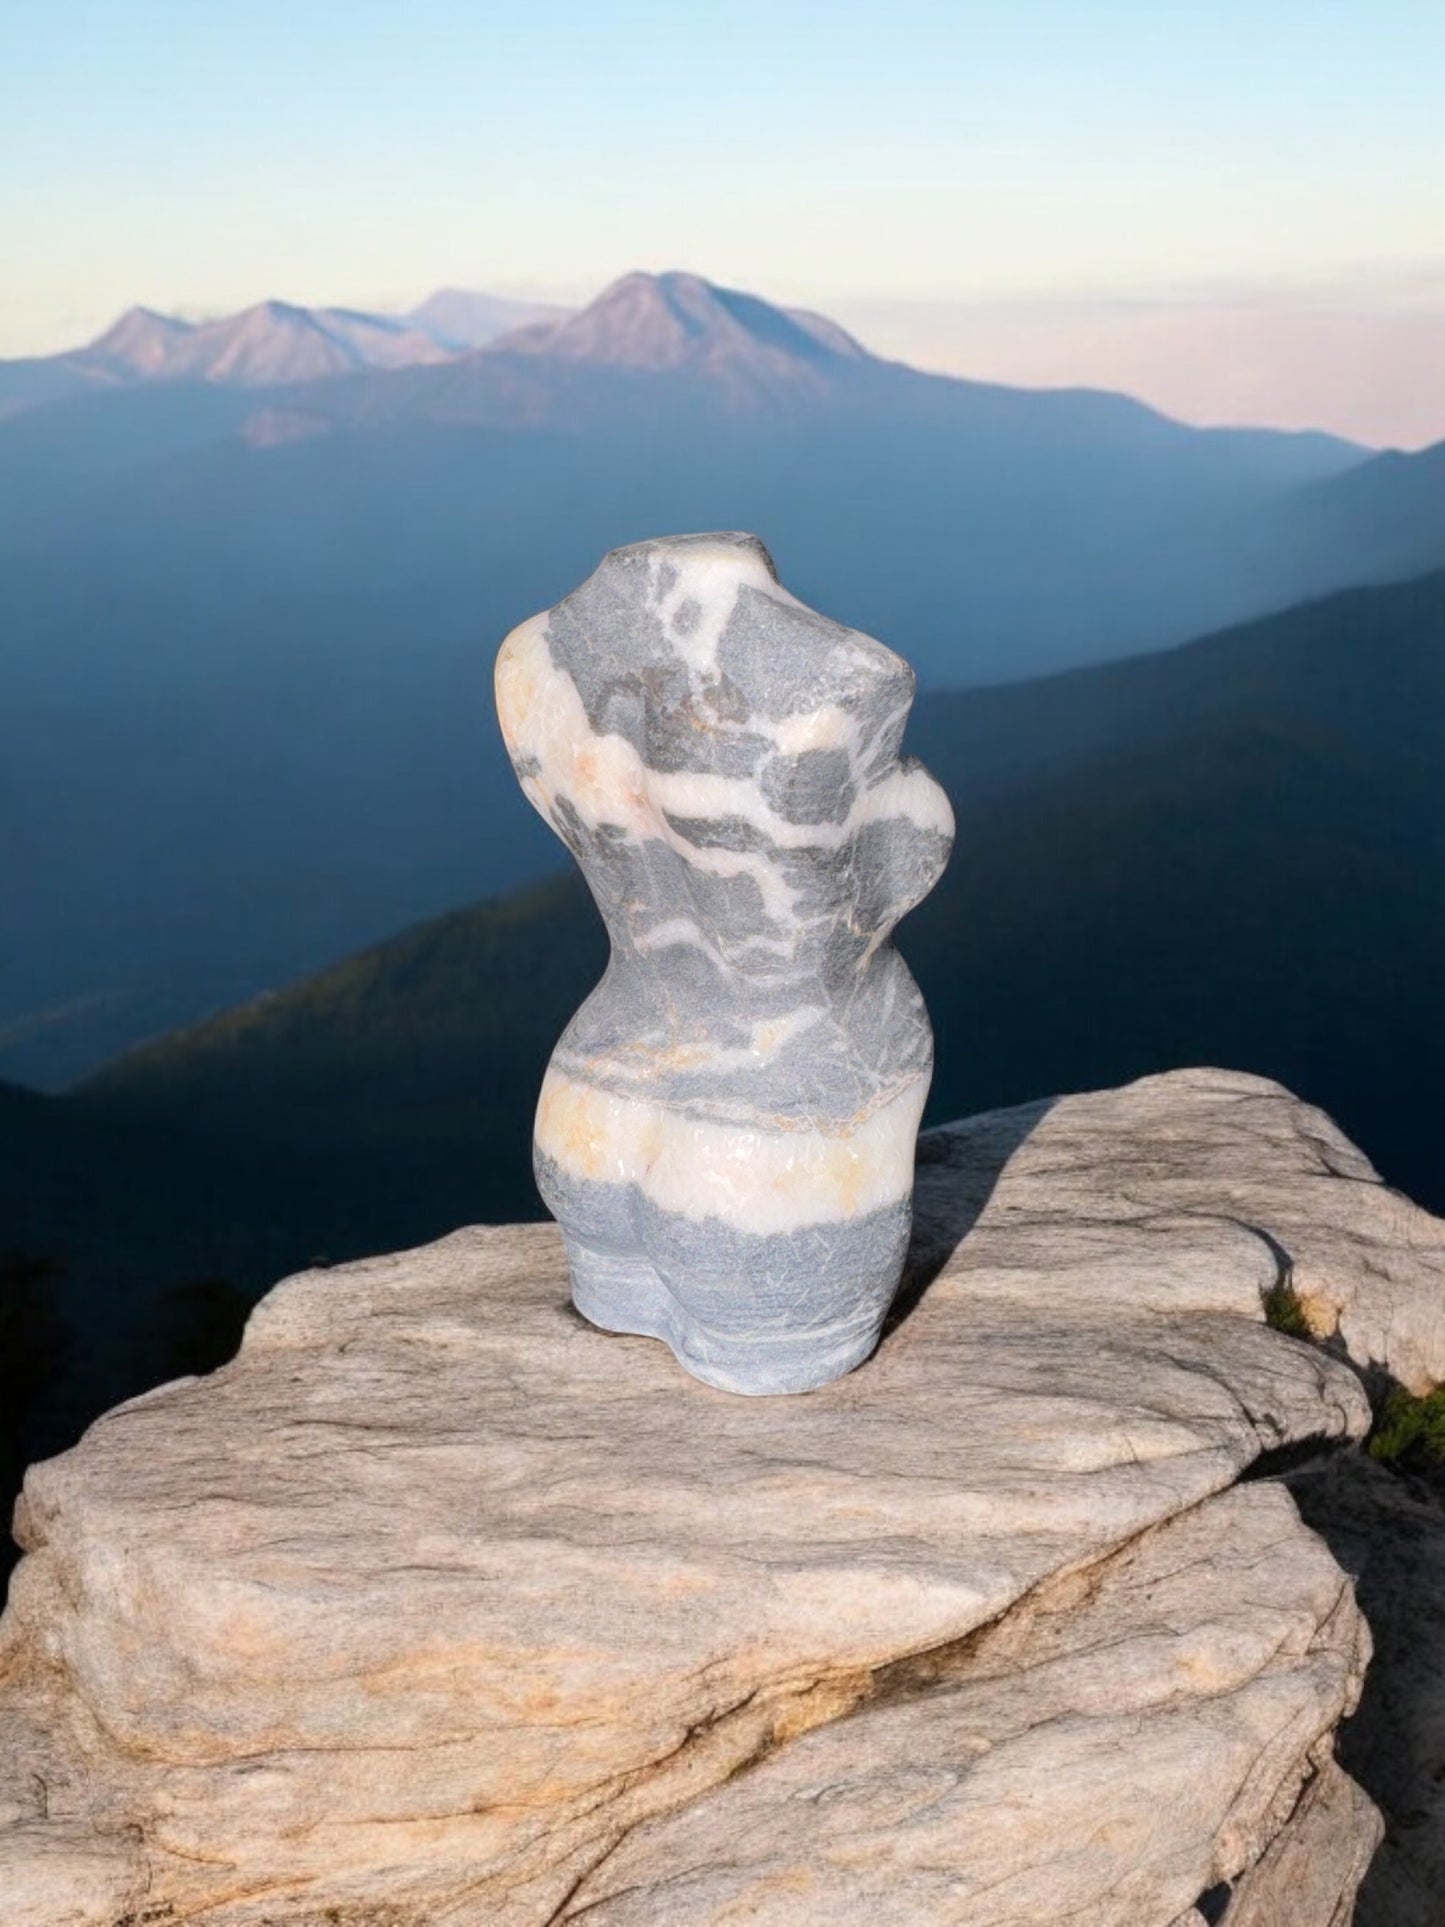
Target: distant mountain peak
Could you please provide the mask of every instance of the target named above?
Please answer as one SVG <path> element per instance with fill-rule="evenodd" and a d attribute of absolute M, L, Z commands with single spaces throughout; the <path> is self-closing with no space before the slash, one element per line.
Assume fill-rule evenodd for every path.
<path fill-rule="evenodd" d="M 316 315 L 310 310 L 273 298 L 252 305 L 233 315 L 207 324 L 207 331 L 219 338 L 223 334 L 232 338 L 240 334 L 256 337 L 278 331 L 325 332 Z"/>
<path fill-rule="evenodd" d="M 226 316 L 194 323 L 138 307 L 125 312 L 96 342 L 66 358 L 73 366 L 111 382 L 198 381 L 236 386 L 281 386 L 363 371 L 425 364 L 449 359 L 459 352 L 407 317 L 371 314 L 347 309 L 313 309 L 273 297 Z"/>
<path fill-rule="evenodd" d="M 84 351 L 117 371 L 143 378 L 163 371 L 178 345 L 194 332 L 194 324 L 141 306 L 133 306 L 122 315 Z"/>
<path fill-rule="evenodd" d="M 572 310 L 553 304 L 452 287 L 438 289 L 403 318 L 406 323 L 420 328 L 438 342 L 457 351 L 485 346 L 505 334 L 534 323 L 560 321 Z"/>
<path fill-rule="evenodd" d="M 169 315 L 137 303 L 124 311 L 94 345 L 113 338 L 143 331 L 147 332 L 158 331 L 174 336 L 191 332 L 197 324 L 174 315 Z"/>
<path fill-rule="evenodd" d="M 693 273 L 632 271 L 609 285 L 585 309 L 554 322 L 534 324 L 499 339 L 496 351 L 539 354 L 603 365 L 654 370 L 742 362 L 782 365 L 868 360 L 865 350 L 839 326 L 807 312 L 777 307 L 754 295 L 721 287 Z"/>
<path fill-rule="evenodd" d="M 290 324 L 314 326 L 317 318 L 313 311 L 302 306 L 273 297 L 251 305 L 231 318 L 231 325 L 238 321 L 266 322 L 285 325 Z"/>
<path fill-rule="evenodd" d="M 234 316 L 209 324 L 192 338 L 174 372 L 194 378 L 248 385 L 265 385 L 320 378 L 364 367 L 364 359 L 343 336 L 328 329 L 315 313 L 274 298 L 258 303 Z"/>

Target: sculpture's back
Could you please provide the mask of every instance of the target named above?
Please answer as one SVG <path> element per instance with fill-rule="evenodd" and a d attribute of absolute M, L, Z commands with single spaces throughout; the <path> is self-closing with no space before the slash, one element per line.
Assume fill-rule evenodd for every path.
<path fill-rule="evenodd" d="M 563 1034 L 545 1078 L 536 1120 L 537 1181 L 566 1236 L 577 1308 L 599 1326 L 662 1337 L 694 1374 L 729 1391 L 803 1391 L 847 1371 L 870 1352 L 900 1276 L 910 1224 L 914 1142 L 931 1074 L 931 1035 L 922 999 L 889 934 L 939 877 L 953 840 L 950 806 L 931 776 L 897 755 L 913 692 L 912 670 L 882 644 L 809 611 L 781 588 L 762 544 L 745 535 L 670 538 L 613 552 L 575 593 L 509 635 L 497 660 L 497 711 L 523 789 L 578 858 L 609 929 L 613 952 L 606 975 Z"/>

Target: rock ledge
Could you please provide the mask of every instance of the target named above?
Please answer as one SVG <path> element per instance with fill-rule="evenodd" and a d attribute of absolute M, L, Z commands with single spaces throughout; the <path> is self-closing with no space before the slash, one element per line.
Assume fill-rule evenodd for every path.
<path fill-rule="evenodd" d="M 17 1519 L 26 1550 L 0 1630 L 0 1877 L 7 1927 L 111 1927 L 188 1920 L 214 1927 L 545 1927 L 869 1922 L 869 1927 L 1188 1924 L 1317 1927 L 1344 1921 L 1380 1830 L 1374 1807 L 1334 1761 L 1335 1731 L 1359 1695 L 1370 1643 L 1347 1577 L 1269 1469 L 1364 1437 L 1371 1415 L 1353 1360 L 1420 1387 L 1445 1377 L 1445 1228 L 1389 1191 L 1326 1119 L 1262 1079 L 1195 1071 L 968 1121 L 923 1138 L 907 1313 L 854 1375 L 801 1398 L 745 1401 L 691 1381 L 660 1345 L 590 1331 L 568 1307 L 565 1256 L 553 1226 L 469 1229 L 422 1250 L 287 1280 L 257 1308 L 239 1359 L 212 1378 L 170 1385 L 104 1417 L 73 1452 L 31 1470 Z M 1324 1345 L 1284 1338 L 1264 1324 L 1264 1293 L 1288 1274 Z"/>

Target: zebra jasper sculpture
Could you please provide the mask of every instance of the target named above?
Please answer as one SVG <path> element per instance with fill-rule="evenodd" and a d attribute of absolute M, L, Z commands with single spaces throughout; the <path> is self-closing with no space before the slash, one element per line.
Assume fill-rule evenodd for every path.
<path fill-rule="evenodd" d="M 613 551 L 579 589 L 507 636 L 495 670 L 499 721 L 523 790 L 577 858 L 607 925 L 613 954 L 603 979 L 566 1028 L 544 1077 L 535 1126 L 538 1187 L 564 1230 L 577 1309 L 599 1327 L 663 1338 L 690 1373 L 725 1391 L 804 1392 L 846 1372 L 870 1353 L 900 1278 L 910 1227 L 915 1138 L 931 1075 L 932 1037 L 922 998 L 889 933 L 939 878 L 953 843 L 948 799 L 922 766 L 898 755 L 915 683 L 909 666 L 882 644 L 811 611 L 782 588 L 763 544 L 744 534 L 666 538 Z"/>

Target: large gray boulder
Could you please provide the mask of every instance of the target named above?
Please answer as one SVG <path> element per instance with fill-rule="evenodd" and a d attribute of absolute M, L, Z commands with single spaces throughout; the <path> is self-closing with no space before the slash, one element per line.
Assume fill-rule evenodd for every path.
<path fill-rule="evenodd" d="M 1154 1927 L 1224 1918 L 1230 1927 L 1329 1927 L 1345 1920 L 1380 1827 L 1373 1805 L 1335 1761 L 1335 1733 L 1360 1693 L 1370 1643 L 1347 1574 L 1269 1472 L 1364 1437 L 1370 1409 L 1345 1347 L 1387 1362 L 1396 1333 L 1426 1372 L 1444 1275 L 1442 1228 L 1387 1191 L 1326 1120 L 1264 1081 L 1200 1071 L 970 1122 L 923 1139 L 911 1294 L 873 1359 L 805 1397 L 744 1401 L 688 1378 L 661 1346 L 590 1330 L 569 1307 L 565 1253 L 552 1225 L 469 1229 L 422 1250 L 288 1280 L 259 1307 L 233 1365 L 123 1406 L 28 1479 L 17 1522 L 27 1548 L 0 1631 L 0 1881 L 7 1927 L 99 1927 L 183 1918 L 213 1927 L 548 1927 L 552 1923 L 870 1923 Z M 1289 1266 L 1334 1352 L 1269 1329 L 1263 1297 Z"/>

